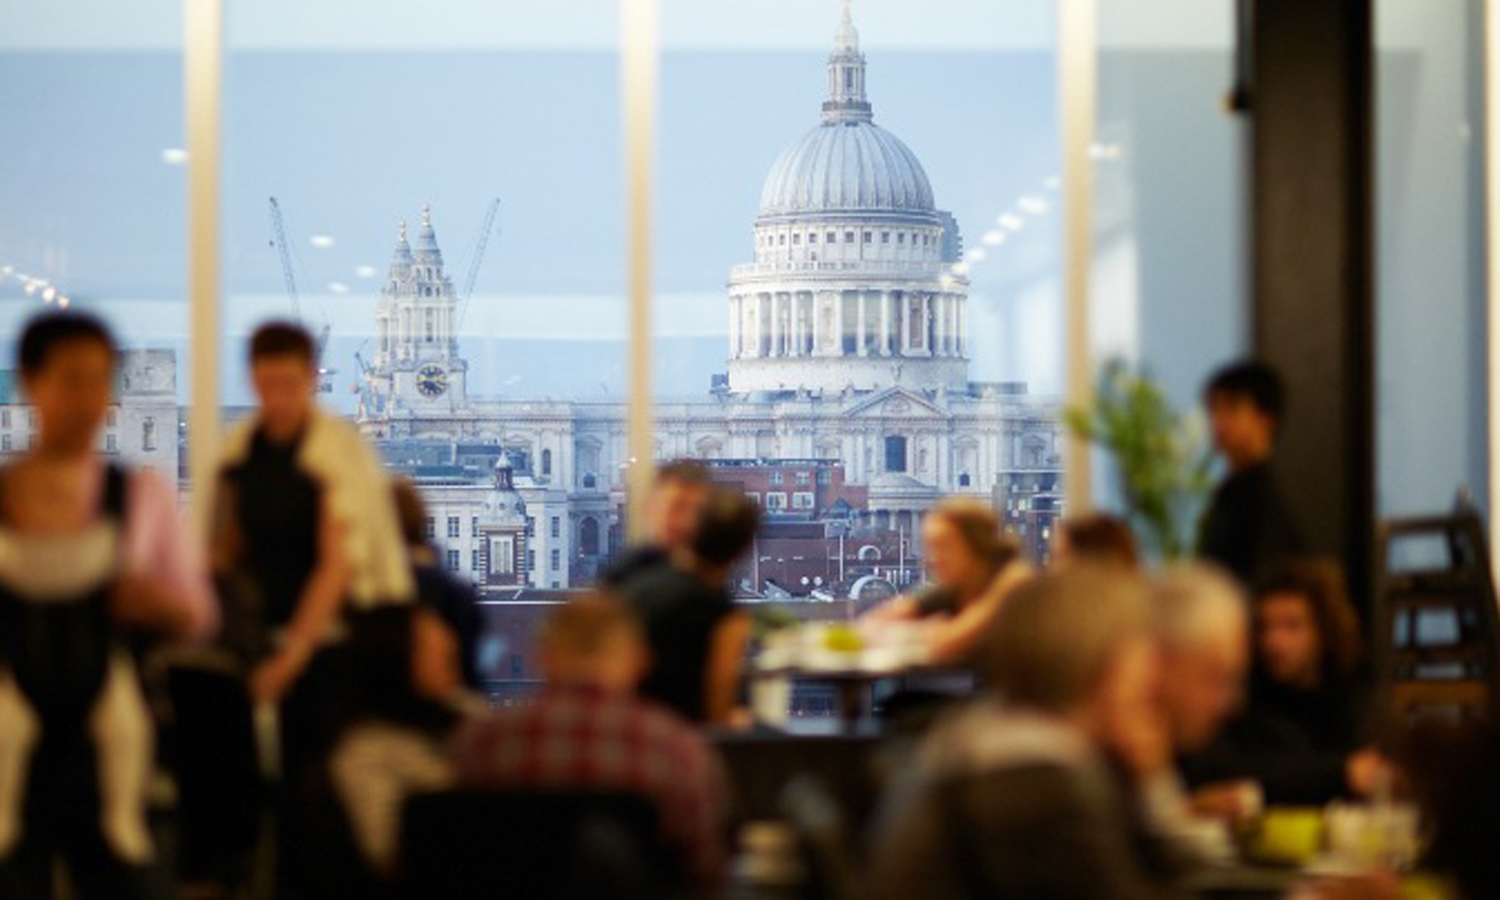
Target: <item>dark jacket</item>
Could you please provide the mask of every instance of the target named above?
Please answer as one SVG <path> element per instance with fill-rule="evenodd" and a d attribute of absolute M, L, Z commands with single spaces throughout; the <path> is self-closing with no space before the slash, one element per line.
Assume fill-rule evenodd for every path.
<path fill-rule="evenodd" d="M 984 898 L 1075 898 L 1079 900 L 1158 900 L 1183 896 L 1169 874 L 1146 854 L 1129 797 L 1101 754 L 1063 723 L 1032 714 L 1007 712 L 998 702 L 986 698 L 939 724 L 918 752 L 918 763 L 888 799 L 877 836 L 870 881 L 863 896 L 888 900 Z"/>
<path fill-rule="evenodd" d="M 1347 794 L 1346 762 L 1351 754 L 1371 742 L 1371 692 L 1366 678 L 1356 675 L 1329 680 L 1323 687 L 1309 691 L 1276 684 L 1258 675 L 1252 682 L 1249 702 L 1241 715 L 1229 724 L 1212 747 L 1182 761 L 1184 778 L 1193 788 L 1220 781 L 1250 779 L 1260 783 L 1268 804 L 1322 805 Z"/>
<path fill-rule="evenodd" d="M 1306 543 L 1292 513 L 1278 492 L 1270 462 L 1262 462 L 1228 476 L 1218 487 L 1201 524 L 1197 549 L 1200 557 L 1219 564 L 1249 586 L 1268 575 L 1277 564 L 1305 553 Z"/>

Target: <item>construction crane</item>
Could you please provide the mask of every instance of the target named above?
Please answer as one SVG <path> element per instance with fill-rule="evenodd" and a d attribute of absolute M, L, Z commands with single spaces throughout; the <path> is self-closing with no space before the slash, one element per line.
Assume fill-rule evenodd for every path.
<path fill-rule="evenodd" d="M 283 215 L 278 201 L 273 195 L 269 200 L 269 210 L 272 229 L 271 245 L 278 250 L 286 290 L 294 316 L 300 320 L 302 315 L 290 247 L 287 241 Z M 332 376 L 336 374 L 336 370 L 323 368 L 324 353 L 332 328 L 325 322 L 319 333 L 315 347 L 319 376 L 318 392 L 330 394 L 333 390 Z"/>
<path fill-rule="evenodd" d="M 469 299 L 477 282 L 490 235 L 494 228 L 501 200 L 494 198 L 488 206 L 463 285 L 460 297 L 460 307 L 457 319 L 458 327 L 455 331 L 461 331 Z"/>

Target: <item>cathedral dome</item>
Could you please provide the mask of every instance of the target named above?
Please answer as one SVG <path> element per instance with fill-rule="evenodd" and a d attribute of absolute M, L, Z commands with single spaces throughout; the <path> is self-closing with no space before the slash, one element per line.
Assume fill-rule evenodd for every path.
<path fill-rule="evenodd" d="M 890 211 L 931 213 L 934 209 L 933 192 L 926 174 L 916 156 L 898 137 L 867 120 L 857 118 L 824 122 L 784 150 L 773 165 L 761 191 L 760 214 L 766 216 L 848 211 L 859 212 Z"/>

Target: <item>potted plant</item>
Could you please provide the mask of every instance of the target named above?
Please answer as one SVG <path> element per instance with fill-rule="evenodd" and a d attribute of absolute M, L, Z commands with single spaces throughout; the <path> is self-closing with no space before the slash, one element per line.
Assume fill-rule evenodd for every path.
<path fill-rule="evenodd" d="M 1126 517 L 1135 529 L 1150 554 L 1165 562 L 1182 557 L 1191 551 L 1193 535 L 1205 499 L 1211 487 L 1211 457 L 1199 418 L 1175 412 L 1161 388 L 1144 372 L 1133 371 L 1123 360 L 1113 359 L 1103 367 L 1093 399 L 1087 407 L 1066 409 L 1065 418 L 1070 431 L 1107 451 L 1112 458 Z"/>

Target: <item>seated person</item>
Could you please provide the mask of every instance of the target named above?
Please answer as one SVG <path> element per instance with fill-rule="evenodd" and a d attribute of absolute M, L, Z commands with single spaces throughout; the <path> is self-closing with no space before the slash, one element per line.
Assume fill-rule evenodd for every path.
<path fill-rule="evenodd" d="M 428 511 L 416 485 L 410 479 L 401 478 L 393 481 L 393 493 L 403 535 L 410 553 L 419 607 L 435 616 L 440 622 L 432 622 L 425 616 L 418 619 L 420 626 L 440 634 L 444 629 L 433 627 L 441 623 L 455 642 L 463 682 L 469 689 L 478 690 L 482 687 L 477 648 L 482 624 L 477 592 L 471 582 L 454 574 L 441 564 L 438 550 L 426 536 L 425 525 Z"/>
<path fill-rule="evenodd" d="M 713 486 L 707 468 L 691 460 L 677 460 L 658 466 L 646 504 L 645 515 L 648 537 L 643 543 L 622 553 L 608 565 L 598 578 L 601 589 L 619 591 L 634 577 L 670 565 L 672 555 L 687 547 L 691 540 L 698 513 Z"/>
<path fill-rule="evenodd" d="M 1196 800 L 1202 809 L 1232 815 L 1240 812 L 1232 801 L 1236 782 L 1258 782 L 1266 802 L 1276 804 L 1321 804 L 1343 796 L 1368 796 L 1388 770 L 1381 756 L 1369 747 L 1370 690 L 1360 665 L 1358 624 L 1344 592 L 1342 575 L 1335 564 L 1314 561 L 1287 564 L 1260 589 L 1253 603 L 1254 662 L 1247 707 L 1212 747 L 1185 760 L 1185 772 L 1191 784 L 1203 788 Z"/>
<path fill-rule="evenodd" d="M 451 748 L 458 783 L 471 787 L 513 788 L 567 788 L 637 791 L 657 802 L 665 840 L 680 850 L 686 869 L 705 887 L 721 880 L 725 787 L 719 763 L 704 739 L 693 728 L 664 708 L 636 696 L 635 687 L 649 665 L 649 654 L 639 623 L 623 605 L 608 595 L 590 595 L 559 607 L 545 623 L 538 638 L 545 684 L 530 705 L 499 710 L 473 720 L 461 729 Z"/>
<path fill-rule="evenodd" d="M 1054 567 L 1081 563 L 1111 565 L 1133 570 L 1140 570 L 1141 562 L 1138 544 L 1130 525 L 1120 517 L 1102 513 L 1092 513 L 1083 516 L 1066 518 L 1058 530 L 1058 540 L 1053 554 Z"/>
<path fill-rule="evenodd" d="M 1112 898 L 1175 897 L 1172 880 L 1159 874 L 1138 845 L 1111 758 L 1146 754 L 1142 746 L 1165 743 L 1150 732 L 1157 675 L 1149 603 L 1144 585 L 1130 575 L 1081 568 L 1036 579 L 1019 588 L 1001 608 L 978 649 L 975 661 L 992 692 L 953 712 L 924 739 L 908 775 L 894 786 L 878 826 L 873 869 L 865 896 L 897 898 L 1023 897 Z"/>
<path fill-rule="evenodd" d="M 751 547 L 759 521 L 759 507 L 737 491 L 719 488 L 711 492 L 701 507 L 689 542 L 673 551 L 669 565 L 656 567 L 629 580 L 621 592 L 626 604 L 641 620 L 651 653 L 651 663 L 639 693 L 670 708 L 690 722 L 728 725 L 736 716 L 741 676 L 752 625 L 748 614 L 734 606 L 727 586 L 736 561 Z"/>
<path fill-rule="evenodd" d="M 970 650 L 983 638 L 1007 594 L 1029 574 L 1029 567 L 1017 561 L 1020 548 L 1000 531 L 999 519 L 988 506 L 970 499 L 953 499 L 942 503 L 928 514 L 923 526 L 923 551 L 931 584 L 914 594 L 900 597 L 870 611 L 865 617 L 873 621 L 927 619 L 934 620 L 929 637 L 931 661 L 938 664 L 963 663 Z"/>
<path fill-rule="evenodd" d="M 1161 674 L 1157 703 L 1170 754 L 1175 757 L 1200 752 L 1215 741 L 1224 725 L 1242 706 L 1249 655 L 1249 619 L 1247 602 L 1237 582 L 1221 569 L 1199 564 L 1172 566 L 1152 580 L 1153 625 Z M 1237 855 L 1230 833 L 1222 825 L 1196 815 L 1180 775 L 1169 763 L 1158 769 L 1138 768 L 1137 790 L 1144 829 L 1156 838 L 1180 867 L 1193 868 L 1230 861 Z"/>

